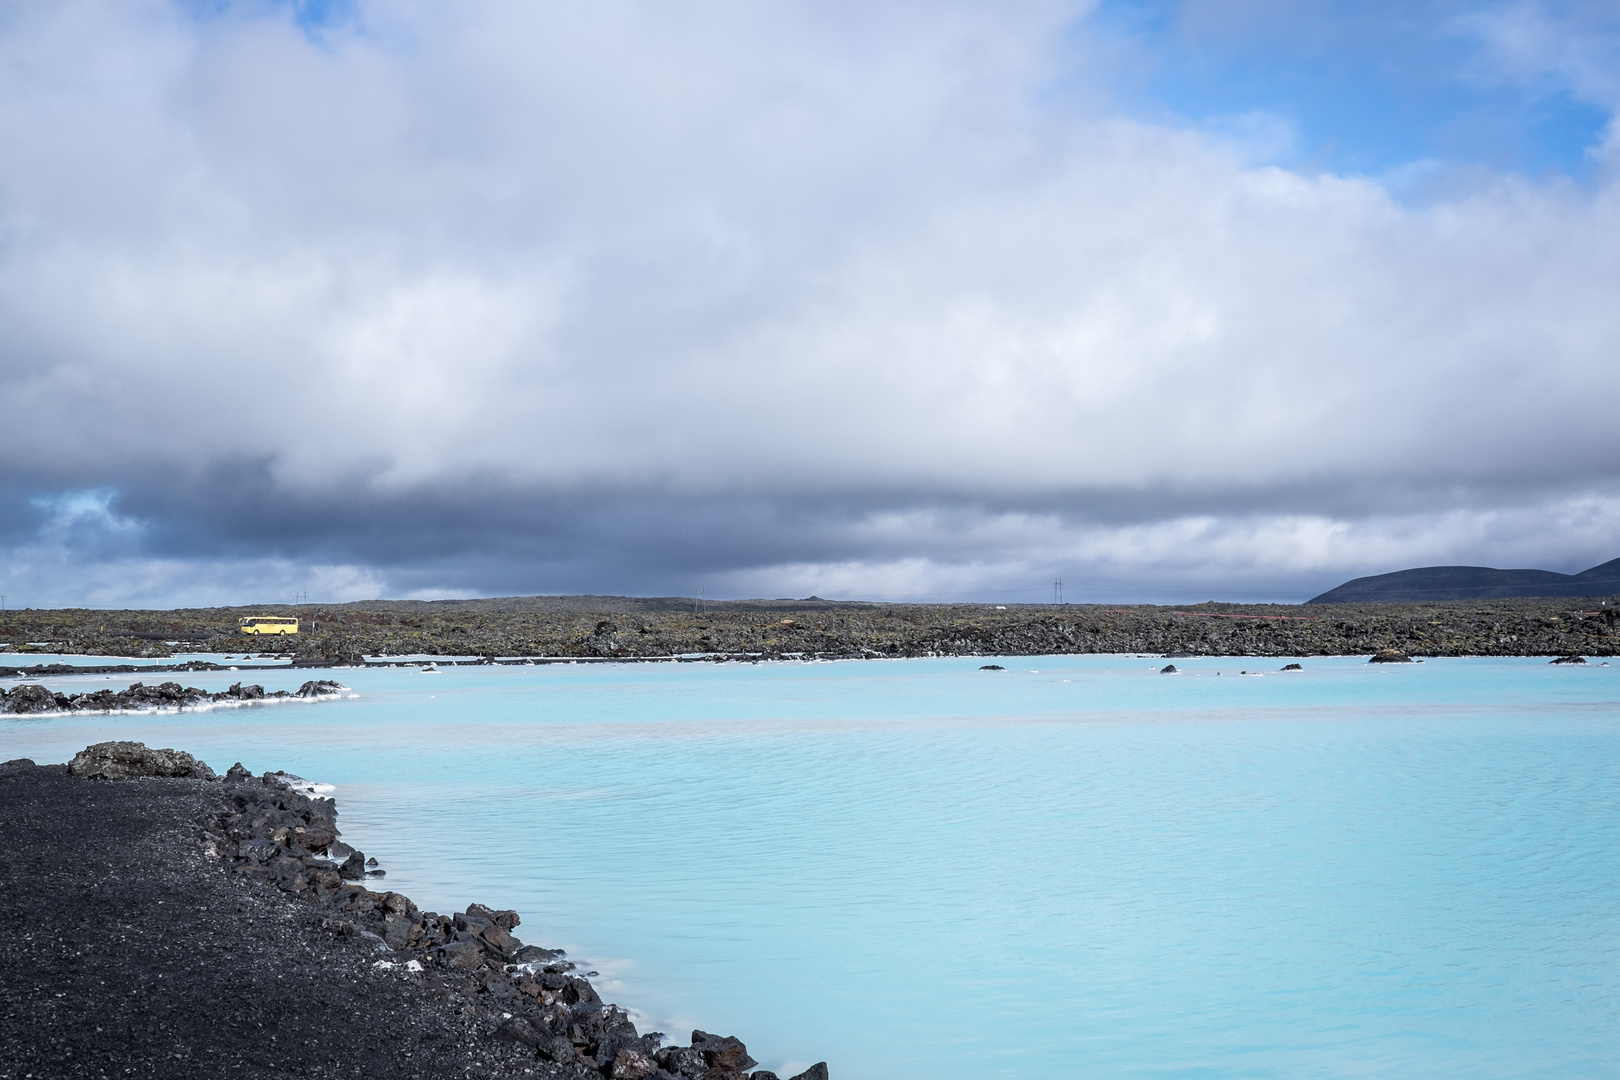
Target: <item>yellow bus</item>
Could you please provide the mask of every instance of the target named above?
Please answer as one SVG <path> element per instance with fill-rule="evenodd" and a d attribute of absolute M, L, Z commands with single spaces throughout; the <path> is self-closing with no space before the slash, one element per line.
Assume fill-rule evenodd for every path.
<path fill-rule="evenodd" d="M 278 635 L 297 634 L 299 620 L 295 618 L 265 617 L 242 617 L 239 622 L 239 631 L 244 634 L 265 635 Z"/>

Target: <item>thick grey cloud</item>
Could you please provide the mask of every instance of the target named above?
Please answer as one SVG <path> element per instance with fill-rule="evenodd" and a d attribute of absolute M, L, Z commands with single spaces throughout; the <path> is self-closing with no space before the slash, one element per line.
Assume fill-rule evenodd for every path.
<path fill-rule="evenodd" d="M 1606 414 L 1620 387 L 1620 200 L 1614 140 L 1593 148 L 1600 176 L 1587 185 L 1490 174 L 1417 205 L 1395 197 L 1396 180 L 1294 172 L 1257 162 L 1251 145 L 1173 123 L 1126 118 L 1110 95 L 1110 45 L 1076 4 L 465 3 L 359 4 L 341 21 L 310 29 L 275 4 L 196 9 L 147 1 L 13 4 L 0 20 L 0 309 L 3 592 L 36 603 L 161 603 L 309 593 L 330 596 L 556 591 L 1019 596 L 1061 574 L 1103 597 L 1305 596 L 1357 573 L 1454 560 L 1578 569 L 1615 555 L 1620 449 Z M 1610 92 L 1590 40 L 1568 55 L 1548 46 L 1565 24 L 1526 6 L 1481 12 L 1477 63 L 1506 80 L 1559 77 L 1593 101 Z"/>

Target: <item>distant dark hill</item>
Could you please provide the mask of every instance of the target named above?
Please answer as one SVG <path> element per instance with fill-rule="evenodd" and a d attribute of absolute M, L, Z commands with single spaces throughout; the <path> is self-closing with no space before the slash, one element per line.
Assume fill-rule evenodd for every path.
<path fill-rule="evenodd" d="M 1527 598 L 1594 597 L 1620 593 L 1620 558 L 1572 575 L 1533 569 L 1504 570 L 1470 566 L 1443 566 L 1419 568 L 1354 579 L 1316 597 L 1306 603 L 1408 602 Z"/>

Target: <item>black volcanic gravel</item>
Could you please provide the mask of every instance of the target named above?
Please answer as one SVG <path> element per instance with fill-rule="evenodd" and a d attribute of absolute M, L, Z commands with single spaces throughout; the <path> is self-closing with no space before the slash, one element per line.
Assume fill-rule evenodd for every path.
<path fill-rule="evenodd" d="M 75 779 L 62 766 L 0 765 L 0 915 L 8 931 L 0 956 L 0 1078 L 115 1077 L 210 1078 L 575 1077 L 517 1046 L 488 1038 L 487 1021 L 436 988 L 431 977 L 375 970 L 379 946 L 359 936 L 339 937 L 323 930 L 317 908 L 223 871 L 218 859 L 205 854 L 196 824 L 218 805 L 220 785 L 194 779 L 144 778 L 112 782 Z"/>

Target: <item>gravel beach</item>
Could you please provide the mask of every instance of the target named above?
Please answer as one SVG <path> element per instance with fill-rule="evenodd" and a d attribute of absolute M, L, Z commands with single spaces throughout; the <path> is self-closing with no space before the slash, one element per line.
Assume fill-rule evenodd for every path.
<path fill-rule="evenodd" d="M 0 911 L 10 930 L 0 957 L 0 1080 L 64 1077 L 424 1077 L 775 1078 L 770 1072 L 746 1072 L 754 1063 L 739 1041 L 694 1032 L 693 1047 L 661 1047 L 659 1035 L 642 1036 L 549 951 L 523 945 L 508 933 L 517 916 L 473 905 L 453 918 L 420 912 L 405 897 L 366 889 L 359 857 L 336 869 L 335 805 L 296 793 L 274 778 L 253 778 L 236 768 L 220 779 L 184 754 L 108 743 L 76 757 L 74 768 L 15 760 L 0 766 Z M 145 768 L 182 775 L 127 775 Z M 804 1076 L 824 1079 L 825 1065 Z"/>

